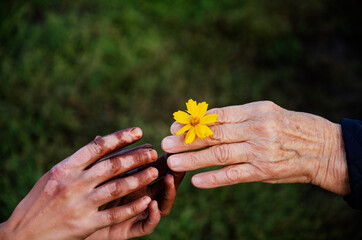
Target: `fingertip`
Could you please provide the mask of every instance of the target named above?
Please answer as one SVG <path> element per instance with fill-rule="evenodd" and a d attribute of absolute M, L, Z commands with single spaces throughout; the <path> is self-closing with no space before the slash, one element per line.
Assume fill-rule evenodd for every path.
<path fill-rule="evenodd" d="M 158 156 L 158 154 L 156 150 L 152 149 L 149 150 L 150 158 L 153 160 L 157 160 Z"/>
<path fill-rule="evenodd" d="M 156 178 L 157 178 L 159 173 L 157 168 L 151 167 L 150 167 L 148 171 L 149 174 L 151 178 L 155 179 Z"/>
<path fill-rule="evenodd" d="M 133 136 L 137 138 L 141 138 L 143 135 L 143 134 L 142 130 L 138 127 L 135 127 L 130 130 L 132 131 L 130 131 Z"/>
<path fill-rule="evenodd" d="M 170 127 L 170 133 L 173 135 L 178 131 L 178 127 L 176 127 L 180 124 L 179 123 L 175 121 Z"/>
<path fill-rule="evenodd" d="M 191 181 L 192 185 L 198 188 L 203 188 L 203 180 L 201 176 L 200 177 L 198 173 L 197 175 L 194 175 L 191 179 Z"/>
<path fill-rule="evenodd" d="M 167 165 L 170 169 L 174 171 L 173 167 L 172 163 L 173 165 L 172 159 L 170 156 L 167 160 Z"/>
<path fill-rule="evenodd" d="M 149 223 L 151 223 L 153 225 L 157 225 L 161 217 L 161 215 L 160 210 L 158 206 L 158 202 L 156 200 L 152 200 L 152 201 L 149 205 L 149 209 L 150 213 L 149 218 Z"/>
<path fill-rule="evenodd" d="M 177 142 L 175 138 L 175 136 L 170 136 L 166 137 L 162 140 L 161 145 L 162 148 L 165 152 L 170 153 L 174 153 L 175 151 L 175 144 L 177 144 Z"/>
<path fill-rule="evenodd" d="M 152 200 L 149 196 L 145 196 L 142 198 L 142 202 L 145 206 L 149 206 L 149 205 Z"/>
<path fill-rule="evenodd" d="M 174 187 L 174 176 L 171 174 L 167 174 L 164 180 L 166 185 L 169 187 Z"/>
<path fill-rule="evenodd" d="M 167 138 L 169 137 L 165 137 L 161 142 L 161 147 L 163 151 L 167 152 L 168 148 L 167 150 Z"/>
<path fill-rule="evenodd" d="M 155 211 L 159 210 L 158 209 L 158 202 L 156 200 L 152 200 L 152 202 L 150 204 L 150 208 Z"/>

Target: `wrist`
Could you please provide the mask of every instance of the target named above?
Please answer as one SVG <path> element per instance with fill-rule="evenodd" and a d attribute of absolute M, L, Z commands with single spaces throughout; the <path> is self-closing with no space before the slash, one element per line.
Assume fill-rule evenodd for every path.
<path fill-rule="evenodd" d="M 348 174 L 348 169 L 342 134 L 342 130 L 340 125 L 329 122 L 329 127 L 325 130 L 324 147 L 321 152 L 321 156 L 318 160 L 318 169 L 315 175 L 314 184 L 319 186 L 324 189 L 335 193 L 344 196 L 349 194 L 350 190 Z"/>

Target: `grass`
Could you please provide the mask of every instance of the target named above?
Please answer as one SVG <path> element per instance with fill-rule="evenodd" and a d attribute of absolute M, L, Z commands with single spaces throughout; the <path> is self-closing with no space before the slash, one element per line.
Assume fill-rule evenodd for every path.
<path fill-rule="evenodd" d="M 205 0 L 145 1 L 56 1 L 32 0 L 24 3 L 9 1 L 3 3 L 0 16 L 0 60 L 0 155 L 1 221 L 5 220 L 38 179 L 55 164 L 68 156 L 95 137 L 132 126 L 139 126 L 145 131 L 142 143 L 149 142 L 161 153 L 160 142 L 169 132 L 173 112 L 185 108 L 184 103 L 190 98 L 207 101 L 213 108 L 268 99 L 288 109 L 314 113 L 337 123 L 341 117 L 362 119 L 361 102 L 361 19 L 359 1 L 301 1 L 259 1 L 243 0 L 209 1 Z M 277 185 L 250 183 L 209 190 L 198 190 L 189 183 L 192 173 L 188 173 L 180 188 L 174 210 L 147 239 L 360 239 L 360 213 L 349 208 L 342 198 L 312 186 L 299 184 Z"/>

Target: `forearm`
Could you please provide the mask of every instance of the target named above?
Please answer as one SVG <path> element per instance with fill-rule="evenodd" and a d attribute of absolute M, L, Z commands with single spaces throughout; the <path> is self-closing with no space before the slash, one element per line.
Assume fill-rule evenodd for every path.
<path fill-rule="evenodd" d="M 346 156 L 342 134 L 342 130 L 340 125 L 331 123 L 331 125 L 326 129 L 328 134 L 325 140 L 325 147 L 323 150 L 325 158 L 319 159 L 319 163 L 315 177 L 312 183 L 321 187 L 322 188 L 340 195 L 345 196 L 349 194 L 350 190 L 348 174 L 348 169 L 347 165 Z"/>

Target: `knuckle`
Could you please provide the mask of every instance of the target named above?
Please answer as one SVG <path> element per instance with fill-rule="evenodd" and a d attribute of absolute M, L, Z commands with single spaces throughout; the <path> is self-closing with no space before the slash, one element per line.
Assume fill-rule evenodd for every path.
<path fill-rule="evenodd" d="M 220 165 L 223 165 L 228 162 L 231 157 L 231 153 L 229 147 L 228 147 L 225 145 L 219 145 L 211 148 L 212 160 L 213 158 L 215 162 Z"/>
<path fill-rule="evenodd" d="M 103 146 L 103 144 L 101 142 L 102 139 L 98 138 L 100 139 L 96 139 L 94 140 L 89 144 L 87 146 L 88 150 L 91 154 L 92 155 L 98 155 L 102 152 Z"/>
<path fill-rule="evenodd" d="M 273 102 L 271 101 L 261 101 L 257 103 L 255 107 L 255 110 L 260 113 L 268 113 L 273 112 L 279 109 L 280 107 Z"/>
<path fill-rule="evenodd" d="M 61 166 L 57 165 L 55 166 L 50 170 L 49 174 L 51 179 L 60 179 L 64 176 L 64 172 Z"/>
<path fill-rule="evenodd" d="M 237 168 L 233 167 L 228 167 L 226 170 L 226 180 L 229 182 L 233 182 L 231 183 L 238 182 L 238 180 L 239 180 L 241 176 L 240 172 Z"/>
<path fill-rule="evenodd" d="M 113 209 L 109 209 L 111 210 L 108 210 L 107 218 L 109 223 L 115 223 L 117 219 L 117 215 L 115 210 Z"/>
<path fill-rule="evenodd" d="M 262 101 L 261 103 L 261 107 L 262 111 L 269 112 L 275 110 L 276 110 L 277 106 L 274 102 L 270 101 Z"/>
<path fill-rule="evenodd" d="M 135 214 L 139 213 L 140 209 L 139 205 L 135 204 L 133 204 L 129 206 L 129 211 L 130 209 L 129 213 L 130 211 L 131 215 L 135 215 Z"/>
<path fill-rule="evenodd" d="M 214 108 L 211 113 L 215 113 L 218 114 L 218 122 L 227 122 L 228 115 L 226 113 L 224 108 Z"/>
<path fill-rule="evenodd" d="M 114 159 L 109 159 L 103 162 L 104 167 L 106 172 L 109 174 L 114 175 L 121 166 L 121 164 L 118 158 Z"/>
<path fill-rule="evenodd" d="M 210 136 L 208 137 L 210 138 L 205 138 L 204 142 L 205 141 L 209 141 L 206 139 L 212 140 L 210 141 L 215 142 L 217 143 L 224 140 L 225 139 L 225 135 L 222 129 L 219 125 L 214 125 L 212 129 L 214 134 Z"/>
<path fill-rule="evenodd" d="M 193 166 L 198 166 L 200 165 L 200 161 L 197 155 L 196 154 L 192 154 L 192 153 L 188 155 L 188 167 Z"/>
<path fill-rule="evenodd" d="M 122 184 L 120 180 L 116 180 L 108 184 L 107 189 L 108 192 L 110 197 L 116 197 L 120 196 L 123 192 Z"/>
<path fill-rule="evenodd" d="M 219 181 L 219 180 L 216 175 L 212 174 L 211 174 L 208 180 L 210 184 L 210 185 L 214 186 L 218 185 Z"/>

